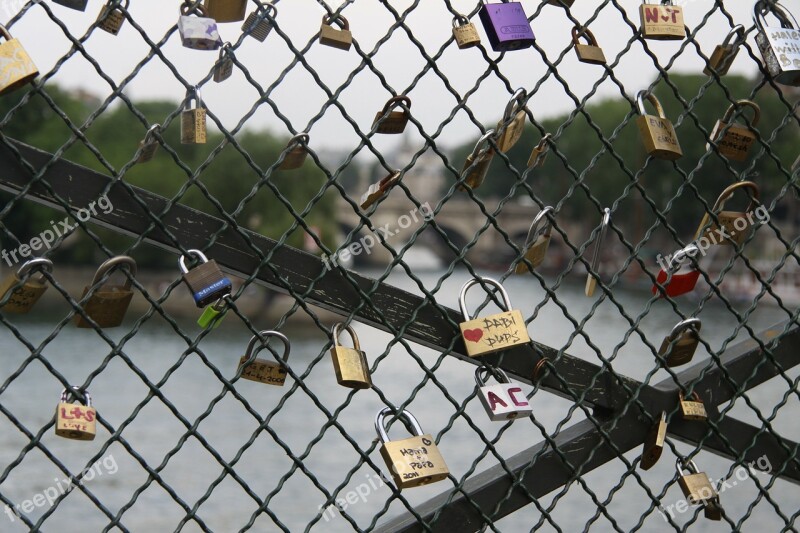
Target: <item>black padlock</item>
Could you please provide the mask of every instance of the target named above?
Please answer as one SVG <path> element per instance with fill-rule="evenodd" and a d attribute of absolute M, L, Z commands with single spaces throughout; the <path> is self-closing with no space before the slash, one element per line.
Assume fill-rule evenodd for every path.
<path fill-rule="evenodd" d="M 196 257 L 202 262 L 191 270 L 186 267 L 185 256 L 181 256 L 179 264 L 185 282 L 192 294 L 198 308 L 202 308 L 231 293 L 232 283 L 222 272 L 214 259 L 209 260 L 200 250 L 192 249 L 186 253 Z"/>

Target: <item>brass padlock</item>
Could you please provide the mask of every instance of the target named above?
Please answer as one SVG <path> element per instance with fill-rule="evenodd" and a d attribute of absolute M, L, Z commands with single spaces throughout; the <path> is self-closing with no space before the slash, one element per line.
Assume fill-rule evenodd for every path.
<path fill-rule="evenodd" d="M 499 282 L 490 278 L 483 277 L 470 279 L 461 288 L 459 301 L 461 311 L 465 321 L 459 324 L 460 329 L 467 353 L 471 358 L 486 355 L 529 343 L 530 339 L 527 330 L 527 326 L 520 311 L 512 308 L 508 294 Z M 467 309 L 466 294 L 469 288 L 479 283 L 494 286 L 502 297 L 505 308 L 503 312 L 480 318 L 471 319 Z"/>
<path fill-rule="evenodd" d="M 360 205 L 362 209 L 367 209 L 384 196 L 398 183 L 399 183 L 402 177 L 401 171 L 395 170 L 379 182 L 370 186 L 365 194 L 363 194 L 360 200 Z"/>
<path fill-rule="evenodd" d="M 251 13 L 247 18 L 242 26 L 242 31 L 260 41 L 264 42 L 274 27 L 274 21 L 278 13 L 277 8 L 271 3 L 259 3 L 257 10 Z"/>
<path fill-rule="evenodd" d="M 127 12 L 129 5 L 129 0 L 108 0 L 107 4 L 102 8 L 97 20 L 99 28 L 113 35 L 118 34 L 125 20 L 125 12 Z"/>
<path fill-rule="evenodd" d="M 705 504 L 707 502 L 716 502 L 718 505 L 719 496 L 706 473 L 700 472 L 695 463 L 691 460 L 687 460 L 679 457 L 676 461 L 676 468 L 678 475 L 679 485 L 688 502 L 695 505 Z M 684 470 L 688 470 L 691 474 L 685 475 Z"/>
<path fill-rule="evenodd" d="M 431 435 L 424 434 L 417 420 L 410 412 L 403 410 L 397 418 L 413 431 L 414 436 L 398 441 L 389 441 L 385 424 L 386 416 L 392 414 L 392 410 L 387 407 L 379 412 L 375 420 L 375 427 L 382 443 L 380 452 L 393 478 L 398 489 L 410 488 L 425 485 L 445 479 L 449 475 L 449 470 Z"/>
<path fill-rule="evenodd" d="M 641 31 L 642 35 L 645 39 L 662 40 L 680 40 L 685 38 L 686 34 L 686 30 L 684 22 L 683 10 L 681 6 L 676 6 L 672 0 L 661 0 L 660 5 L 647 4 L 647 0 L 642 0 L 640 7 Z"/>
<path fill-rule="evenodd" d="M 758 136 L 754 129 L 758 125 L 760 117 L 760 107 L 755 103 L 749 100 L 739 100 L 729 107 L 722 119 L 718 120 L 710 136 L 715 143 L 720 154 L 732 160 L 745 162 L 752 147 Z M 749 125 L 732 122 L 734 112 L 740 107 L 749 107 L 753 109 L 754 115 Z M 711 145 L 707 143 L 706 150 L 711 149 Z"/>
<path fill-rule="evenodd" d="M 0 34 L 7 41 L 0 44 L 0 63 L 3 67 L 0 70 L 0 95 L 6 94 L 34 80 L 38 74 L 38 70 L 27 53 L 18 40 L 13 38 L 4 26 L 0 25 Z"/>
<path fill-rule="evenodd" d="M 55 431 L 56 435 L 68 439 L 89 441 L 94 440 L 96 433 L 96 411 L 92 406 L 91 396 L 88 391 L 80 391 L 79 387 L 71 387 L 71 389 L 64 389 L 59 403 L 56 410 L 56 420 Z M 84 406 L 77 403 L 69 402 L 70 396 L 79 401 L 81 397 L 85 398 Z"/>
<path fill-rule="evenodd" d="M 51 0 L 55 3 L 76 10 L 81 11 L 85 11 L 86 7 L 88 3 L 88 0 Z"/>
<path fill-rule="evenodd" d="M 354 330 L 351 326 L 338 323 L 333 326 L 332 334 L 333 342 L 331 354 L 337 381 L 340 385 L 355 389 L 363 389 L 370 388 L 372 384 L 369 367 L 365 353 L 361 350 L 359 340 Z M 349 333 L 353 343 L 353 348 L 344 347 L 340 343 L 342 328 Z"/>
<path fill-rule="evenodd" d="M 322 17 L 319 39 L 320 44 L 344 50 L 349 50 L 352 45 L 352 34 L 349 29 L 349 23 L 345 17 L 341 15 L 332 20 L 328 14 Z M 332 26 L 334 24 L 338 25 L 341 29 L 337 29 Z"/>
<path fill-rule="evenodd" d="M 693 391 L 690 400 L 686 400 L 682 390 L 679 394 L 680 409 L 683 419 L 693 421 L 706 421 L 708 417 L 705 407 L 699 395 L 696 391 Z"/>
<path fill-rule="evenodd" d="M 518 385 L 511 383 L 505 372 L 501 369 L 491 369 L 485 366 L 476 367 L 475 378 L 478 389 L 478 395 L 491 421 L 504 421 L 527 417 L 532 414 L 532 409 L 526 396 Z M 494 374 L 498 382 L 494 385 L 486 385 L 489 374 Z"/>
<path fill-rule="evenodd" d="M 160 131 L 161 125 L 156 123 L 149 128 L 143 140 L 139 144 L 139 152 L 136 161 L 138 163 L 143 163 L 152 160 L 159 147 L 159 144 L 155 134 Z"/>
<path fill-rule="evenodd" d="M 720 194 L 712 209 L 719 223 L 711 221 L 710 213 L 706 212 L 697 230 L 694 238 L 695 242 L 702 238 L 713 244 L 722 245 L 735 245 L 741 247 L 749 235 L 755 223 L 752 213 L 759 204 L 759 187 L 752 181 L 742 181 L 729 186 Z M 751 198 L 749 206 L 745 212 L 723 210 L 725 204 L 739 187 L 751 190 Z"/>
<path fill-rule="evenodd" d="M 205 0 L 204 6 L 208 13 L 208 16 L 214 19 L 219 23 L 237 22 L 243 20 L 245 16 L 247 5 L 247 0 Z"/>
<path fill-rule="evenodd" d="M 234 53 L 230 42 L 226 42 L 220 50 L 218 59 L 213 69 L 213 79 L 215 83 L 220 83 L 226 80 L 232 76 L 234 64 L 233 59 Z"/>
<path fill-rule="evenodd" d="M 602 65 L 606 64 L 606 59 L 603 51 L 592 32 L 587 28 L 582 28 L 576 25 L 572 30 L 572 41 L 579 61 L 591 64 L 598 64 Z M 589 44 L 582 44 L 578 41 L 582 36 Z"/>
<path fill-rule="evenodd" d="M 542 137 L 537 145 L 533 149 L 529 157 L 527 164 L 529 168 L 536 168 L 544 165 L 549 149 L 548 141 L 551 139 L 552 135 L 549 132 Z"/>
<path fill-rule="evenodd" d="M 800 86 L 800 27 L 793 15 L 780 4 L 776 2 L 757 1 L 754 5 L 754 18 L 758 32 L 755 38 L 756 43 L 761 53 L 768 73 L 776 83 L 793 86 Z M 768 26 L 764 16 L 770 12 L 780 21 L 780 26 Z"/>
<path fill-rule="evenodd" d="M 470 22 L 468 18 L 460 13 L 453 17 L 453 35 L 458 48 L 461 49 L 465 49 L 473 47 L 480 43 L 480 37 L 474 24 Z"/>
<path fill-rule="evenodd" d="M 22 314 L 29 312 L 47 289 L 46 276 L 42 274 L 36 280 L 32 277 L 35 272 L 40 271 L 53 272 L 53 263 L 45 258 L 36 258 L 25 262 L 16 273 L 5 278 L 0 285 L 0 302 L 8 297 L 8 301 L 0 307 L 0 312 Z M 8 294 L 14 286 L 21 283 L 20 287 Z"/>
<path fill-rule="evenodd" d="M 700 319 L 696 318 L 691 318 L 679 322 L 672 330 L 662 343 L 658 353 L 664 358 L 668 367 L 676 367 L 690 362 L 699 344 L 699 332 L 702 326 Z"/>
<path fill-rule="evenodd" d="M 460 179 L 464 182 L 457 185 L 457 189 L 464 192 L 470 188 L 474 190 L 481 186 L 484 181 L 495 153 L 489 141 L 494 136 L 495 130 L 488 130 L 477 142 L 471 154 L 467 157 L 463 166 Z"/>
<path fill-rule="evenodd" d="M 507 104 L 504 113 L 503 117 L 498 123 L 495 129 L 496 133 L 495 142 L 497 149 L 502 152 L 506 152 L 512 148 L 519 140 L 524 130 L 526 119 L 525 104 L 527 96 L 527 91 L 523 88 L 519 88 L 515 92 Z"/>
<path fill-rule="evenodd" d="M 182 144 L 205 144 L 207 139 L 206 112 L 200 96 L 199 87 L 196 86 L 188 91 L 183 111 L 181 113 L 181 140 Z M 193 100 L 196 104 L 196 107 L 190 108 L 189 106 Z"/>
<path fill-rule="evenodd" d="M 290 350 L 290 343 L 287 337 L 278 331 L 262 331 L 250 340 L 246 354 L 239 360 L 238 369 L 241 373 L 241 378 L 275 386 L 284 386 L 287 374 L 286 367 Z M 284 345 L 284 351 L 279 362 L 256 358 L 257 353 L 256 344 L 261 343 L 259 350 L 266 348 L 270 337 L 275 337 L 281 340 Z M 264 340 L 259 339 L 260 335 Z"/>
<path fill-rule="evenodd" d="M 546 216 L 555 212 L 551 206 L 546 206 L 537 215 L 534 219 L 530 227 L 524 247 L 523 256 L 525 260 L 518 263 L 515 268 L 515 274 L 533 273 L 533 269 L 537 267 L 543 262 L 551 240 L 552 224 L 551 218 Z M 539 228 L 543 221 L 545 225 L 541 229 Z"/>
<path fill-rule="evenodd" d="M 660 159 L 675 160 L 683 156 L 673 124 L 666 117 L 662 106 L 655 95 L 640 90 L 637 96 L 637 108 L 640 115 L 636 121 L 643 143 L 648 154 Z M 657 116 L 646 114 L 644 107 L 644 97 L 656 108 Z"/>
<path fill-rule="evenodd" d="M 307 146 L 309 141 L 309 135 L 305 131 L 291 138 L 287 146 L 288 151 L 284 157 L 283 161 L 278 167 L 279 170 L 287 170 L 296 169 L 302 166 L 308 154 Z"/>
<path fill-rule="evenodd" d="M 594 246 L 593 255 L 591 266 L 587 274 L 587 278 L 585 288 L 585 296 L 592 297 L 596 289 L 600 274 L 599 272 L 600 260 L 600 256 L 603 243 L 608 228 L 610 224 L 610 208 L 605 208 L 598 236 Z"/>
<path fill-rule="evenodd" d="M 105 261 L 98 269 L 90 286 L 85 287 L 81 300 L 85 299 L 90 290 L 94 289 L 93 293 L 83 305 L 83 310 L 86 316 L 91 319 L 101 328 L 117 327 L 121 324 L 131 301 L 133 297 L 132 280 L 135 276 L 137 271 L 137 265 L 133 258 L 126 256 L 116 256 Z M 97 286 L 105 276 L 116 268 L 127 267 L 128 271 L 128 276 L 125 281 L 124 285 L 111 285 L 107 283 L 102 286 Z M 77 328 L 89 328 L 94 326 L 81 314 L 76 314 L 74 318 Z"/>
<path fill-rule="evenodd" d="M 643 450 L 640 462 L 641 469 L 647 470 L 656 464 L 662 454 L 665 443 L 667 429 L 666 412 L 662 412 L 660 418 L 652 427 L 648 433 L 643 444 Z"/>
<path fill-rule="evenodd" d="M 410 112 L 411 102 L 410 98 L 404 95 L 399 95 L 388 100 L 383 109 L 377 113 L 371 127 L 376 128 L 376 133 L 389 134 L 399 134 L 403 132 L 410 118 Z M 392 109 L 403 106 L 400 111 L 391 111 Z"/>
<path fill-rule="evenodd" d="M 728 34 L 721 45 L 717 45 L 708 62 L 703 72 L 706 75 L 711 76 L 715 73 L 721 77 L 728 73 L 730 67 L 738 54 L 740 47 L 746 40 L 746 33 L 743 25 L 735 25 Z M 732 40 L 736 37 L 735 41 Z"/>
<path fill-rule="evenodd" d="M 200 50 L 216 50 L 223 44 L 219 34 L 216 21 L 212 18 L 208 17 L 205 8 L 201 5 L 194 5 L 191 0 L 185 0 L 181 7 L 181 15 L 178 22 L 178 28 L 183 47 Z M 191 16 L 194 14 L 198 16 Z"/>
<path fill-rule="evenodd" d="M 192 294 L 198 308 L 202 308 L 230 294 L 232 289 L 232 283 L 221 271 L 215 260 L 209 260 L 201 251 L 194 249 L 189 249 L 186 254 L 197 257 L 202 262 L 190 271 L 185 265 L 185 256 L 180 256 L 179 265 L 184 281 Z"/>

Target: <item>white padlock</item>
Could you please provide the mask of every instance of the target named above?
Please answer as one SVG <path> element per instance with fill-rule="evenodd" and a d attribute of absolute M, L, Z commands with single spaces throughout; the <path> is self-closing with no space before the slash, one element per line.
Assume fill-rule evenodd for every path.
<path fill-rule="evenodd" d="M 513 384 L 501 369 L 490 369 L 485 366 L 476 368 L 475 377 L 479 391 L 478 395 L 491 421 L 504 421 L 531 415 L 532 409 L 525 394 L 517 384 Z M 490 373 L 498 377 L 498 384 L 492 385 L 485 385 Z"/>

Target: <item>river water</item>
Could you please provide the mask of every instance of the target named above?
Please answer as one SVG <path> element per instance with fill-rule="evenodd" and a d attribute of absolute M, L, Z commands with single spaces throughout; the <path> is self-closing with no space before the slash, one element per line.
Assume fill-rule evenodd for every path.
<path fill-rule="evenodd" d="M 199 504 L 196 517 L 183 524 L 181 531 L 238 531 L 251 525 L 253 531 L 304 530 L 326 500 L 316 483 L 337 494 L 361 530 L 406 509 L 366 464 L 347 477 L 360 459 L 353 445 L 367 451 L 376 439 L 373 422 L 385 399 L 399 405 L 423 382 L 426 373 L 410 352 L 435 373 L 439 386 L 427 380 L 408 407 L 426 431 L 436 435 L 449 426 L 438 445 L 453 475 L 460 480 L 486 448 L 463 416 L 451 421 L 458 404 L 475 391 L 474 367 L 415 344 L 392 344 L 390 335 L 358 323 L 356 330 L 371 363 L 381 358 L 373 378 L 377 389 L 353 392 L 337 385 L 322 331 L 305 320 L 290 319 L 284 331 L 292 342 L 290 361 L 294 372 L 304 376 L 305 392 L 289 379 L 283 389 L 243 380 L 234 384 L 242 400 L 225 391 L 217 373 L 231 380 L 250 336 L 236 317 L 228 317 L 224 325 L 201 339 L 196 351 L 187 349 L 201 331 L 193 322 L 178 321 L 188 338 L 184 339 L 162 318 L 149 319 L 123 347 L 124 357 L 109 357 L 110 345 L 91 330 L 80 330 L 69 324 L 41 351 L 48 364 L 37 359 L 24 366 L 30 350 L 6 325 L 0 325 L 1 380 L 0 465 L 16 464 L 0 485 L 2 495 L 18 505 L 29 499 L 27 515 L 35 521 L 51 508 L 45 497 L 55 495 L 68 476 L 54 465 L 49 453 L 75 474 L 100 459 L 85 487 L 114 514 L 128 504 L 120 523 L 131 532 L 176 531 L 187 513 L 163 487 L 170 486 L 190 510 Z M 674 478 L 674 456 L 668 448 L 655 468 L 627 477 L 622 488 L 609 495 L 627 470 L 620 459 L 583 476 L 581 481 L 538 500 L 551 513 L 550 523 L 533 504 L 496 523 L 500 531 L 528 531 L 539 523 L 541 531 L 565 531 L 662 530 L 670 528 L 645 492 L 645 486 L 657 496 L 668 483 L 663 505 L 678 503 L 682 494 Z M 601 301 L 583 327 L 594 346 L 612 360 L 614 371 L 642 380 L 656 363 L 651 351 L 611 301 Z M 564 310 L 580 324 L 600 299 L 584 297 L 582 285 L 564 285 L 556 291 L 560 307 L 550 300 L 539 308 L 528 328 L 532 339 L 598 363 L 596 349 L 588 345 Z M 48 369 L 48 365 L 76 384 L 102 367 L 89 388 L 102 420 L 122 433 L 104 452 L 110 431 L 99 425 L 96 441 L 78 442 L 57 437 L 50 425 L 62 386 Z M 772 504 L 762 497 L 751 512 L 747 507 L 759 495 L 753 477 L 764 487 L 773 479 L 768 474 L 731 470 L 735 484 L 722 493 L 722 505 L 735 522 L 749 512 L 743 531 L 780 531 L 784 524 Z M 749 392 L 752 403 L 782 436 L 800 441 L 796 393 L 774 412 L 791 386 L 781 377 Z M 679 319 L 671 305 L 661 301 L 648 304 L 649 292 L 616 291 L 617 303 L 634 319 L 646 312 L 638 327 L 656 348 Z M 43 531 L 100 532 L 110 520 L 78 489 L 69 493 L 43 525 Z M 531 400 L 535 419 L 548 433 L 584 420 L 583 411 L 545 391 L 537 391 Z M 738 319 L 724 306 L 712 301 L 702 309 L 702 337 L 716 350 L 732 335 Z M 497 453 L 507 457 L 543 440 L 542 430 L 528 419 L 515 421 L 496 443 Z M 505 282 L 515 306 L 528 318 L 547 297 L 536 278 L 519 276 Z M 36 348 L 52 335 L 59 316 L 30 316 L 5 318 Z M 796 486 L 776 479 L 768 496 L 789 518 L 797 512 L 800 492 Z M 465 413 L 490 441 L 504 424 L 489 421 L 477 397 L 471 397 Z M 747 319 L 755 332 L 789 318 L 784 310 L 762 304 Z M 435 297 L 443 305 L 457 306 L 458 290 L 469 275 L 458 270 L 443 281 Z M 678 525 L 694 519 L 693 531 L 730 531 L 730 524 L 710 522 L 691 511 L 674 514 Z M 695 461 L 715 479 L 729 474 L 730 462 L 702 451 Z M 411 506 L 454 486 L 447 480 L 430 486 L 402 491 Z M 337 532 L 355 529 L 332 508 L 311 530 Z M 741 419 L 760 425 L 754 410 L 739 399 L 732 412 Z M 397 269 L 387 282 L 418 293 L 416 284 Z M 0 517 L 0 531 L 24 531 L 29 528 L 5 514 Z M 8 416 L 41 438 L 41 444 L 22 454 L 31 441 Z M 427 289 L 434 290 L 441 273 L 418 273 Z M 472 475 L 498 463 L 490 452 L 479 462 Z M 385 474 L 387 470 L 376 447 L 368 456 Z M 105 330 L 112 340 L 119 341 L 130 327 Z M 269 500 L 267 512 L 260 512 L 251 494 Z M 616 525 L 598 511 L 591 494 L 605 506 Z M 220 461 L 232 463 L 236 478 L 225 474 Z M 248 408 L 267 418 L 266 427 L 261 427 Z M 406 438 L 402 428 L 394 426 L 390 438 Z M 696 304 L 685 299 L 680 305 L 689 314 Z M 140 462 L 159 472 L 155 482 Z M 626 453 L 626 460 L 635 462 L 641 450 Z M 678 452 L 690 453 L 689 446 L 675 442 Z M 709 357 L 701 347 L 693 361 Z M 286 453 L 302 458 L 302 470 Z M 333 426 L 323 409 L 338 416 Z M 668 377 L 660 369 L 650 382 Z M 788 379 L 797 380 L 797 369 L 787 372 Z M 742 314 L 750 306 L 743 304 L 736 309 Z M 140 317 L 129 316 L 126 327 Z"/>

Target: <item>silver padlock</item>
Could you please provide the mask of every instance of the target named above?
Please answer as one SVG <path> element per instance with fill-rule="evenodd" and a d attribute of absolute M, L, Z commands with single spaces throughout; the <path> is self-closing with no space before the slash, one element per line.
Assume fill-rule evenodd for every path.
<path fill-rule="evenodd" d="M 755 3 L 754 10 L 754 21 L 758 30 L 755 40 L 763 58 L 768 74 L 778 83 L 793 86 L 800 86 L 800 27 L 794 17 L 781 4 L 761 0 Z M 780 26 L 768 26 L 764 16 L 770 12 L 780 20 Z"/>
<path fill-rule="evenodd" d="M 519 417 L 526 417 L 531 415 L 532 409 L 525 394 L 518 385 L 511 383 L 504 371 L 500 369 L 491 369 L 485 366 L 476 368 L 475 377 L 476 383 L 479 388 L 479 397 L 491 421 L 501 421 L 512 420 Z M 497 385 L 485 385 L 489 374 L 493 374 L 499 377 Z"/>
<path fill-rule="evenodd" d="M 216 21 L 212 18 L 207 17 L 205 8 L 201 5 L 193 6 L 191 2 L 188 0 L 181 5 L 181 15 L 178 22 L 178 30 L 184 47 L 200 50 L 214 50 L 219 49 L 222 45 L 222 41 L 219 34 Z M 192 16 L 193 11 L 200 16 Z"/>

